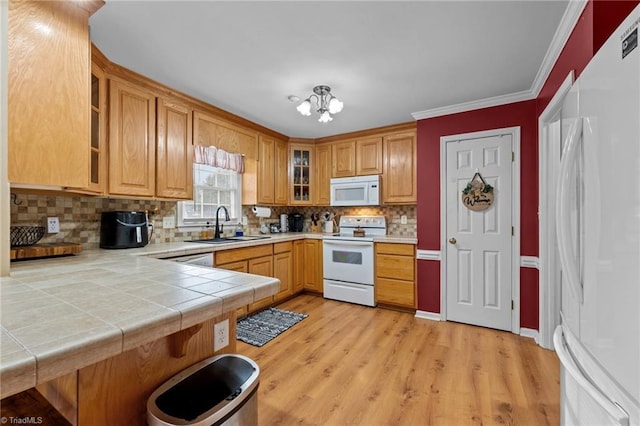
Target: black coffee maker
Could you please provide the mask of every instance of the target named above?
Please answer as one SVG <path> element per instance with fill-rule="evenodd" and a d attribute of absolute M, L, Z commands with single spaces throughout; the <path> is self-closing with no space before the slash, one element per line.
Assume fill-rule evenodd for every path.
<path fill-rule="evenodd" d="M 289 214 L 288 218 L 289 222 L 289 232 L 302 232 L 304 227 L 304 217 L 302 214 L 296 213 L 291 213 L 293 214 Z"/>

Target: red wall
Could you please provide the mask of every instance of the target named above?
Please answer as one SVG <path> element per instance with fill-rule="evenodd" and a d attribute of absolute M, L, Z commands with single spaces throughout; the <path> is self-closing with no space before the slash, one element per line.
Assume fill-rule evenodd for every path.
<path fill-rule="evenodd" d="M 538 256 L 538 142 L 537 119 L 570 71 L 575 70 L 576 79 L 595 53 L 609 36 L 640 1 L 589 0 L 582 14 L 537 98 L 533 100 L 421 120 L 417 122 L 418 189 L 419 187 L 417 212 L 418 220 L 418 248 L 426 250 L 440 250 L 440 137 L 499 128 L 521 126 L 521 256 Z M 537 269 L 521 268 L 520 279 L 520 327 L 539 329 L 539 275 Z M 418 264 L 418 310 L 440 313 L 440 262 L 422 259 Z"/>
<path fill-rule="evenodd" d="M 418 192 L 418 233 L 419 249 L 440 250 L 440 195 L 439 191 L 440 173 L 440 140 L 442 136 L 516 126 L 521 126 L 521 177 L 522 185 L 521 189 L 522 205 L 521 224 L 523 231 L 521 238 L 521 251 L 523 255 L 536 256 L 538 249 L 537 199 L 538 190 L 537 175 L 537 121 L 535 100 L 511 104 L 422 120 L 417 123 L 417 139 L 418 170 L 417 183 L 418 188 L 433 188 L 433 192 L 422 191 Z M 425 227 L 424 219 L 429 220 Z"/>
<path fill-rule="evenodd" d="M 440 195 L 439 191 L 440 173 L 440 137 L 448 135 L 500 128 L 520 126 L 521 150 L 521 255 L 536 256 L 538 251 L 538 232 L 537 209 L 538 201 L 537 156 L 537 120 L 535 100 L 522 102 L 418 121 L 417 127 L 418 188 L 430 188 L 430 191 L 418 191 L 418 248 L 429 250 L 441 250 L 440 225 Z M 440 312 L 440 283 L 439 262 L 431 261 L 418 261 L 418 309 L 430 312 Z"/>

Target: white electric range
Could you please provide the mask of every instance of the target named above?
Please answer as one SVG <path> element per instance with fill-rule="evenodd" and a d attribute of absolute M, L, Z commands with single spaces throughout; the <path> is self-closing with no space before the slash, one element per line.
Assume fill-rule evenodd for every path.
<path fill-rule="evenodd" d="M 325 298 L 343 301 L 375 307 L 374 275 L 374 237 L 386 235 L 386 220 L 384 216 L 341 216 L 339 223 L 339 235 L 323 238 L 323 294 Z M 354 236 L 361 235 L 363 230 L 365 236 Z"/>

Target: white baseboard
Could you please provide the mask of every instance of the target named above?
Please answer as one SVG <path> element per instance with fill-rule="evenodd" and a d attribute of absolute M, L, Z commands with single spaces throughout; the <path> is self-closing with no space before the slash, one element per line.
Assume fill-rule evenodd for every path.
<path fill-rule="evenodd" d="M 423 311 L 416 311 L 415 317 L 417 318 L 430 320 L 437 321 L 441 321 L 441 317 L 440 314 L 431 312 Z"/>
<path fill-rule="evenodd" d="M 520 330 L 520 335 L 524 337 L 533 338 L 538 345 L 539 343 L 539 331 L 534 329 L 522 328 Z"/>

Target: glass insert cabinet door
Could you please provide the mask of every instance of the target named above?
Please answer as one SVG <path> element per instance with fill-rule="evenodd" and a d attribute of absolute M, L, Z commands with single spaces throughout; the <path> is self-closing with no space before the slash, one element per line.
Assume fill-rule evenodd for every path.
<path fill-rule="evenodd" d="M 94 192 L 101 193 L 106 192 L 106 103 L 106 78 L 104 72 L 94 63 L 92 63 L 91 82 L 90 92 L 91 96 L 90 127 L 90 143 L 89 152 L 90 158 L 89 181 L 89 185 L 86 189 Z"/>
<path fill-rule="evenodd" d="M 307 146 L 292 145 L 290 149 L 290 191 L 289 198 L 292 204 L 310 205 L 313 201 L 312 197 L 313 169 L 315 165 L 313 162 L 313 147 Z"/>

